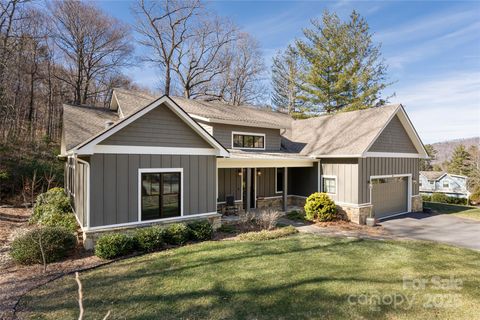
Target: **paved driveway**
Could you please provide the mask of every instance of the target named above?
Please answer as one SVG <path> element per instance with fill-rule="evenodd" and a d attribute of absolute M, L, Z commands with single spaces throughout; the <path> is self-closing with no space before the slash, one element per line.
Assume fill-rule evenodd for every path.
<path fill-rule="evenodd" d="M 380 224 L 389 232 L 393 235 L 399 237 L 403 237 L 415 239 L 436 241 L 477 250 L 480 250 L 480 221 L 471 220 L 447 215 L 434 215 L 422 213 L 410 213 L 408 214 L 399 216 L 384 220 Z"/>

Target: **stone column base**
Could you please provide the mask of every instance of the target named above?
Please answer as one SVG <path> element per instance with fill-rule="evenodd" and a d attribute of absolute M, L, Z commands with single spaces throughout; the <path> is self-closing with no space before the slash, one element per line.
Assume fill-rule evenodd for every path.
<path fill-rule="evenodd" d="M 370 205 L 359 207 L 344 205 L 337 205 L 337 208 L 341 214 L 342 214 L 350 221 L 357 224 L 364 225 L 366 224 L 366 218 L 371 214 L 373 206 L 371 205 Z"/>
<path fill-rule="evenodd" d="M 422 212 L 423 210 L 423 200 L 421 196 L 422 195 L 413 195 L 411 198 L 411 211 L 414 212 Z"/>

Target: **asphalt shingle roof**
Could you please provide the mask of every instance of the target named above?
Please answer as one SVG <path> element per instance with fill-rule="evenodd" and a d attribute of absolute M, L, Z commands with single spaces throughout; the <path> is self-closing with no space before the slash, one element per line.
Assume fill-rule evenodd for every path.
<path fill-rule="evenodd" d="M 443 171 L 420 171 L 420 174 L 424 176 L 429 180 L 436 180 L 438 179 L 446 173 Z"/>

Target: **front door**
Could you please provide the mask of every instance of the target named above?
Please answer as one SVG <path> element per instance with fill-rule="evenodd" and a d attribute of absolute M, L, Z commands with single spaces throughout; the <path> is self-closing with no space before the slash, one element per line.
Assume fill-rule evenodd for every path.
<path fill-rule="evenodd" d="M 243 208 L 246 212 L 248 210 L 246 209 L 254 209 L 256 206 L 256 201 L 255 196 L 256 194 L 255 189 L 256 185 L 255 181 L 256 177 L 255 173 L 255 169 L 251 168 L 247 169 L 248 168 L 243 168 L 242 170 L 242 174 L 244 178 L 242 182 L 243 198 Z M 249 202 L 249 208 L 248 208 L 247 207 Z"/>

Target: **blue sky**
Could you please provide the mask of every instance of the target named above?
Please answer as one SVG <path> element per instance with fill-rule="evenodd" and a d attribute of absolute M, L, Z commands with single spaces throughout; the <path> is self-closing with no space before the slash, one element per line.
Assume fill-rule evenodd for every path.
<path fill-rule="evenodd" d="M 207 4 L 220 15 L 230 17 L 238 25 L 258 39 L 262 47 L 266 64 L 270 65 L 272 56 L 302 34 L 302 28 L 309 26 L 310 19 L 321 16 L 324 9 L 337 12 L 342 18 L 347 18 L 353 8 L 366 18 L 374 35 L 375 40 L 382 43 L 382 53 L 389 67 L 388 77 L 395 83 L 385 92 L 385 96 L 396 94 L 389 102 L 395 103 L 399 102 L 404 105 L 424 143 L 429 143 L 452 139 L 480 136 L 480 2 L 474 1 L 463 2 L 459 1 L 338 1 L 334 2 L 316 1 L 214 1 Z M 139 65 L 128 70 L 128 74 L 138 83 L 153 88 L 159 87 L 161 74 L 152 68 Z M 131 1 L 97 1 L 99 5 L 109 13 L 121 20 L 130 23 L 134 22 L 130 11 Z"/>

